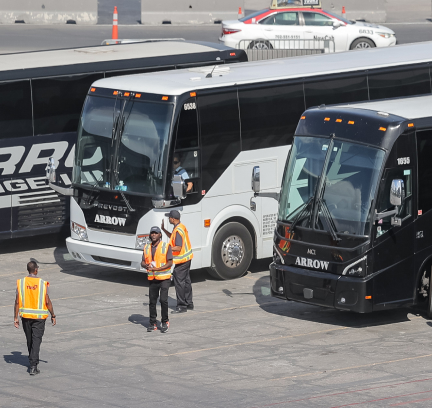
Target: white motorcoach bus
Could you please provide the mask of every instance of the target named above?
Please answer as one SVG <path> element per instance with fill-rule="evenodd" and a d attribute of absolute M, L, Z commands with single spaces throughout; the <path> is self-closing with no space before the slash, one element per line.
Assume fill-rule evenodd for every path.
<path fill-rule="evenodd" d="M 150 42 L 120 45 L 85 47 L 43 51 L 14 53 L 0 55 L 0 240 L 58 232 L 69 225 L 69 202 L 46 186 L 45 179 L 46 160 L 51 156 L 57 160 L 58 181 L 64 187 L 70 184 L 77 131 L 82 105 L 91 84 L 98 79 L 122 75 L 193 67 L 247 61 L 245 51 L 234 50 L 222 45 L 181 41 L 162 41 L 154 42 Z"/>
<path fill-rule="evenodd" d="M 264 195 L 251 200 L 250 175 L 254 166 L 259 165 L 262 170 L 261 191 L 271 196 L 279 191 L 285 163 L 294 132 L 301 114 L 307 107 L 323 104 L 346 103 L 431 93 L 430 64 L 432 60 L 432 43 L 419 43 L 391 48 L 231 65 L 110 78 L 96 81 L 89 90 L 80 121 L 73 173 L 72 188 L 64 192 L 71 195 L 71 237 L 66 240 L 69 251 L 77 261 L 139 271 L 143 246 L 152 225 L 160 225 L 167 208 L 177 208 L 182 213 L 182 220 L 189 230 L 194 253 L 192 269 L 207 267 L 216 278 L 227 279 L 239 277 L 248 269 L 252 258 L 270 257 L 272 253 L 273 233 L 277 215 L 277 202 Z M 186 195 L 184 181 L 174 173 L 179 164 L 187 172 L 186 184 L 192 183 L 192 188 Z M 53 167 L 48 166 L 51 183 L 55 178 Z"/>

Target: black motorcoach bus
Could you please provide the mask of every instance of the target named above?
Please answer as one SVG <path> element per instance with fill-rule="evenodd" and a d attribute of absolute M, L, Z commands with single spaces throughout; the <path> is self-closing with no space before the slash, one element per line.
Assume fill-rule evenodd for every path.
<path fill-rule="evenodd" d="M 45 170 L 47 159 L 52 156 L 56 161 L 60 184 L 64 186 L 70 185 L 78 123 L 84 100 L 91 84 L 96 80 L 114 76 L 221 64 L 248 61 L 245 52 L 217 44 L 197 43 L 182 41 L 159 41 L 117 45 L 18 53 L 0 55 L 0 240 L 4 239 L 55 232 L 68 225 L 70 202 L 47 186 L 45 180 Z"/>
<path fill-rule="evenodd" d="M 423 305 L 432 316 L 431 292 L 432 238 L 432 95 L 342 106 L 320 107 L 307 110 L 303 115 L 296 130 L 292 147 L 285 171 L 280 195 L 278 219 L 274 237 L 274 260 L 270 267 L 272 296 L 322 306 L 363 313 L 412 305 Z"/>

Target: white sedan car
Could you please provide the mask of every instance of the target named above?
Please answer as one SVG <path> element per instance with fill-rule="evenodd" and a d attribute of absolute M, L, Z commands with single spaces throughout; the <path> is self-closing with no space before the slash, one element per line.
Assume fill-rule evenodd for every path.
<path fill-rule="evenodd" d="M 247 49 L 281 49 L 302 46 L 293 44 L 293 40 L 301 40 L 297 43 L 309 44 L 314 41 L 332 40 L 336 52 L 364 48 L 392 46 L 396 44 L 396 36 L 392 30 L 383 26 L 361 22 L 350 21 L 333 13 L 321 9 L 301 8 L 289 8 L 285 9 L 266 9 L 249 15 L 239 20 L 227 21 L 222 21 L 222 34 L 219 40 L 229 47 Z"/>

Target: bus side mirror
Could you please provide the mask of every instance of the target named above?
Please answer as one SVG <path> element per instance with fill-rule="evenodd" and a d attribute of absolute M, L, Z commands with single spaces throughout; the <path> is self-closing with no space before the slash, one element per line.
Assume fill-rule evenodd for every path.
<path fill-rule="evenodd" d="M 60 186 L 56 184 L 56 170 L 55 159 L 52 157 L 50 157 L 47 164 L 46 169 L 46 177 L 49 187 L 53 189 L 55 191 L 63 195 L 70 196 L 71 196 L 75 193 L 73 188 L 69 188 L 61 187 Z"/>
<path fill-rule="evenodd" d="M 396 207 L 394 211 L 396 215 L 391 218 L 391 226 L 402 226 L 402 219 L 396 216 L 399 212 L 398 208 L 403 205 L 405 197 L 405 192 L 404 183 L 402 179 L 393 179 L 392 182 L 390 192 L 390 203 Z"/>
<path fill-rule="evenodd" d="M 404 181 L 401 179 L 394 179 L 391 184 L 390 195 L 390 203 L 395 206 L 400 207 L 403 203 L 405 198 L 405 194 Z"/>
<path fill-rule="evenodd" d="M 46 171 L 46 177 L 49 183 L 55 183 L 56 181 L 56 172 L 55 159 L 52 157 L 50 157 L 47 164 Z"/>
<path fill-rule="evenodd" d="M 252 176 L 252 181 L 251 185 L 252 189 L 254 192 L 256 194 L 260 192 L 260 168 L 259 166 L 255 166 L 253 167 Z"/>
<path fill-rule="evenodd" d="M 174 197 L 180 199 L 185 199 L 186 197 L 186 190 L 187 188 L 185 183 L 181 175 L 174 175 L 172 181 L 172 185 Z"/>

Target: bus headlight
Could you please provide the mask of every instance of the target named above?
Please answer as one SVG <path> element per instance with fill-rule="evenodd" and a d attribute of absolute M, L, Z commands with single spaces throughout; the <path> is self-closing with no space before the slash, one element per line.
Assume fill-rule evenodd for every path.
<path fill-rule="evenodd" d="M 137 235 L 135 249 L 144 249 L 144 246 L 149 243 L 151 242 L 148 234 L 139 234 L 141 235 Z"/>
<path fill-rule="evenodd" d="M 77 236 L 78 234 L 79 239 L 83 241 L 88 241 L 88 237 L 87 233 L 86 228 L 74 222 L 71 222 L 71 229 Z"/>
<path fill-rule="evenodd" d="M 365 277 L 367 272 L 367 256 L 364 256 L 364 257 L 347 266 L 344 270 L 342 274 L 347 276 L 354 277 Z"/>

